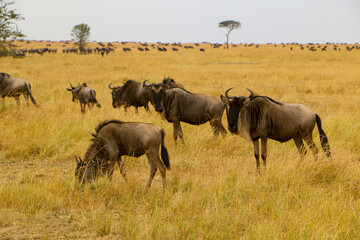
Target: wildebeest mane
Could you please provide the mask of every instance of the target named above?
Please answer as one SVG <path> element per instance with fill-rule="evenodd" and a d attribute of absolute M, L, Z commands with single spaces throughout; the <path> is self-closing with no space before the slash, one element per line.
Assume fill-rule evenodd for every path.
<path fill-rule="evenodd" d="M 176 87 L 172 88 L 169 89 L 179 89 L 184 91 L 189 94 L 193 94 L 194 93 L 187 91 L 189 90 L 187 90 L 183 88 Z"/>
<path fill-rule="evenodd" d="M 124 122 L 119 120 L 113 119 L 111 120 L 106 120 L 100 123 L 95 129 L 95 132 L 97 133 L 92 133 L 92 135 L 95 139 L 97 137 L 100 130 L 105 126 L 112 123 L 116 123 L 121 124 L 119 123 L 124 123 Z"/>
<path fill-rule="evenodd" d="M 269 132 L 270 133 L 275 135 L 279 130 L 278 126 L 276 123 L 276 116 L 275 116 L 273 111 L 265 111 L 265 102 L 258 101 L 256 102 L 251 101 L 246 107 L 248 111 L 248 120 L 250 124 L 250 134 L 252 135 L 254 130 L 258 129 L 258 128 L 263 120 L 265 120 L 269 129 L 268 128 Z M 282 105 L 282 103 L 276 101 L 268 97 L 264 96 L 253 96 L 252 100 L 259 97 L 263 98 L 268 101 L 272 102 L 279 105 Z"/>
<path fill-rule="evenodd" d="M 260 106 L 261 102 L 260 104 L 255 104 L 257 103 L 250 102 L 246 107 L 248 111 L 248 121 L 250 124 L 250 134 L 252 134 L 252 131 L 256 129 L 260 122 L 262 118 L 262 107 Z"/>
<path fill-rule="evenodd" d="M 251 101 L 255 99 L 260 97 L 270 101 L 276 104 L 281 105 L 282 105 L 282 103 L 275 100 L 267 96 L 257 95 L 252 97 L 251 96 Z"/>
<path fill-rule="evenodd" d="M 116 123 L 118 124 L 125 123 L 122 121 L 114 119 L 113 119 L 111 120 L 106 120 L 100 123 L 95 129 L 96 133 L 92 133 L 93 138 L 91 139 L 92 143 L 91 144 L 88 148 L 85 155 L 85 159 L 91 159 L 91 161 L 87 164 L 94 164 L 96 167 L 99 163 L 101 163 L 105 160 L 109 160 L 109 157 L 105 148 L 104 149 L 103 139 L 101 135 L 99 135 L 100 130 L 107 125 L 112 123 Z"/>
<path fill-rule="evenodd" d="M 163 100 L 163 104 L 165 112 L 165 117 L 167 118 L 170 114 L 172 102 L 174 98 L 174 94 L 171 90 L 171 92 L 168 93 L 170 94 L 164 94 Z"/>

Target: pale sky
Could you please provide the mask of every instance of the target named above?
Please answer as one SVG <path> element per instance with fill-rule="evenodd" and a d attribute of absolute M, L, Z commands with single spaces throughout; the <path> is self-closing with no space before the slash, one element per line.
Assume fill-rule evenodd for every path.
<path fill-rule="evenodd" d="M 83 22 L 91 27 L 90 41 L 105 41 L 178 42 L 202 42 L 223 43 L 226 39 L 225 35 L 226 30 L 218 27 L 218 23 L 225 20 L 232 20 L 239 21 L 243 27 L 230 33 L 230 42 L 237 43 L 288 43 L 292 42 L 307 43 L 345 42 L 350 43 L 360 42 L 360 0 L 202 0 L 130 0 L 126 1 L 120 0 L 16 0 L 13 7 L 26 19 L 18 23 L 18 27 L 26 35 L 28 40 L 70 40 L 72 27 Z"/>

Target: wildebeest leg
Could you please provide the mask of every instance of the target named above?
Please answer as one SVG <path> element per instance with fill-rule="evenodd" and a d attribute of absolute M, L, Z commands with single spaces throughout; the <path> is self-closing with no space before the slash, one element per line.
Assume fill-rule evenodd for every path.
<path fill-rule="evenodd" d="M 24 96 L 27 106 L 28 108 L 29 106 L 29 95 L 25 93 L 24 92 Z"/>
<path fill-rule="evenodd" d="M 220 135 L 219 134 L 220 131 L 222 135 L 225 136 L 227 132 L 226 131 L 221 122 L 221 120 L 216 119 L 210 122 L 210 123 L 213 129 L 214 135 L 216 136 Z"/>
<path fill-rule="evenodd" d="M 304 139 L 305 141 L 312 151 L 316 162 L 317 158 L 318 160 L 318 151 L 319 153 L 318 149 L 315 144 L 312 137 L 312 134 L 310 134 L 305 138 Z"/>
<path fill-rule="evenodd" d="M 303 159 L 307 152 L 307 150 L 306 150 L 301 137 L 300 134 L 298 134 L 293 138 L 296 145 L 298 149 L 300 156 L 301 159 Z"/>
<path fill-rule="evenodd" d="M 144 105 L 144 106 L 147 112 L 151 111 L 150 110 L 148 103 L 147 103 L 145 104 Z"/>
<path fill-rule="evenodd" d="M 84 114 L 85 112 L 85 103 L 80 103 L 81 109 L 81 113 Z"/>
<path fill-rule="evenodd" d="M 153 153 L 148 151 L 147 156 L 150 164 L 151 161 L 159 170 L 161 174 L 163 186 L 163 190 L 165 193 L 166 185 L 167 185 L 166 180 L 166 168 L 164 164 L 161 160 L 157 152 Z M 150 177 L 152 176 L 151 180 L 151 182 L 153 177 L 151 174 Z M 151 163 L 150 166 L 151 168 Z M 148 186 L 150 187 L 149 184 Z M 155 173 L 154 174 L 155 176 Z M 150 179 L 149 180 L 150 182 Z"/>
<path fill-rule="evenodd" d="M 267 150 L 267 139 L 266 137 L 262 137 L 261 140 L 261 159 L 262 157 L 264 167 L 266 168 L 266 164 Z"/>
<path fill-rule="evenodd" d="M 1 97 L 3 98 L 3 107 L 5 107 L 5 97 Z"/>
<path fill-rule="evenodd" d="M 92 109 L 93 105 L 93 103 L 87 102 L 86 105 L 87 105 L 89 110 Z"/>
<path fill-rule="evenodd" d="M 121 156 L 120 156 L 117 161 L 118 167 L 119 165 L 120 172 L 124 179 L 127 184 L 128 181 L 126 174 L 126 171 L 124 166 L 124 162 L 122 160 Z"/>
<path fill-rule="evenodd" d="M 115 167 L 115 162 L 110 162 L 108 163 L 107 164 L 105 171 L 103 171 L 103 175 L 104 174 L 107 172 L 108 172 L 108 176 L 110 179 L 113 174 Z"/>
<path fill-rule="evenodd" d="M 219 135 L 219 131 L 216 125 L 215 120 L 214 121 L 210 121 L 210 124 L 212 128 L 214 136 L 217 137 Z"/>
<path fill-rule="evenodd" d="M 15 97 L 15 99 L 18 107 L 19 105 L 20 107 L 20 101 L 19 97 Z"/>
<path fill-rule="evenodd" d="M 260 174 L 260 167 L 259 152 L 259 142 L 258 140 L 254 140 L 253 142 L 254 150 L 254 155 L 256 160 L 256 164 L 257 170 Z"/>
<path fill-rule="evenodd" d="M 157 168 L 155 164 L 150 158 L 148 155 L 148 161 L 150 168 L 150 176 L 148 181 L 147 188 L 150 188 L 151 186 L 152 181 L 156 173 L 157 169 Z"/>
<path fill-rule="evenodd" d="M 174 131 L 173 134 L 175 142 L 175 145 L 177 145 L 177 136 L 179 136 L 181 140 L 183 145 L 185 145 L 185 143 L 183 137 L 182 129 L 180 123 L 180 121 L 178 120 L 173 120 L 173 127 Z"/>
<path fill-rule="evenodd" d="M 124 112 L 127 113 L 127 106 L 124 105 Z"/>
<path fill-rule="evenodd" d="M 111 176 L 112 175 L 114 170 L 115 164 L 117 162 L 119 166 L 120 167 L 119 163 L 118 162 L 120 158 L 120 162 L 121 161 L 121 157 L 119 155 L 120 152 L 117 145 L 115 141 L 108 141 L 107 144 L 106 148 L 109 156 L 109 160 L 111 164 L 111 167 L 109 175 Z"/>
<path fill-rule="evenodd" d="M 135 109 L 135 113 L 138 114 L 138 107 L 136 105 Z"/>

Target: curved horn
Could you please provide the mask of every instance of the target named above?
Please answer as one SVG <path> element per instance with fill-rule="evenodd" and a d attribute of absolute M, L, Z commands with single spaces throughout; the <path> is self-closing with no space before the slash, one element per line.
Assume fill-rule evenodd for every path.
<path fill-rule="evenodd" d="M 229 99 L 233 99 L 236 97 L 234 96 L 229 97 L 228 95 L 228 92 L 232 89 L 234 88 L 232 87 L 233 88 L 229 88 L 229 89 L 225 91 L 225 96 Z"/>
<path fill-rule="evenodd" d="M 148 80 L 144 80 L 143 83 L 143 87 L 150 87 L 152 85 L 147 85 L 146 82 L 147 81 L 150 79 L 146 79 Z"/>
<path fill-rule="evenodd" d="M 113 90 L 117 88 L 115 87 L 111 87 L 112 83 L 111 82 L 108 86 L 110 90 L 111 88 Z"/>
<path fill-rule="evenodd" d="M 246 88 L 250 93 L 250 98 L 254 97 L 254 95 L 253 91 L 248 88 Z"/>

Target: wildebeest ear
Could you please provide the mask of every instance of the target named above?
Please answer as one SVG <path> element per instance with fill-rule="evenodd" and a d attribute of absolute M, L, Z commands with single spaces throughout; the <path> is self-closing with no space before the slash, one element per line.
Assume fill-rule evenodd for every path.
<path fill-rule="evenodd" d="M 72 91 L 74 89 L 65 88 L 69 91 Z"/>
<path fill-rule="evenodd" d="M 224 101 L 225 104 L 229 104 L 230 102 L 230 100 L 226 97 L 222 95 L 220 95 L 220 97 L 223 103 Z"/>

